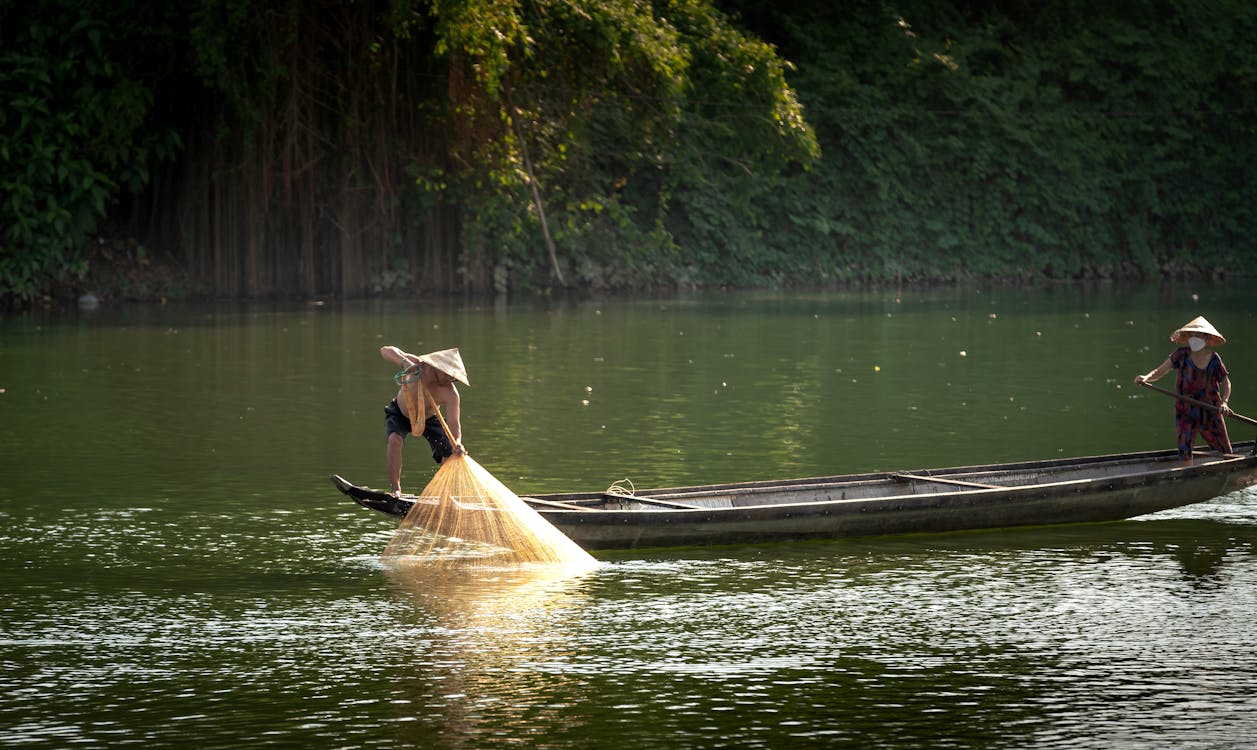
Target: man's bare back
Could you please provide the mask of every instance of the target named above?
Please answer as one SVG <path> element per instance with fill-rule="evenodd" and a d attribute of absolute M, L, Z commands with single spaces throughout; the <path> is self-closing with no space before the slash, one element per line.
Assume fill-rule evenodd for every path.
<path fill-rule="evenodd" d="M 460 412 L 460 396 L 455 384 L 455 379 L 467 383 L 461 359 L 456 349 L 419 356 L 408 353 L 394 346 L 385 346 L 380 349 L 381 357 L 399 368 L 399 372 L 418 372 L 421 391 L 426 393 L 437 406 L 427 403 L 415 411 L 422 411 L 425 417 L 433 416 L 436 408 L 440 409 L 448 432 L 449 444 L 442 449 L 435 446 L 446 443 L 444 438 L 429 434 L 436 426 L 425 432 L 425 424 L 416 421 L 409 402 L 413 397 L 405 386 L 400 389 L 394 402 L 397 410 L 410 422 L 409 426 L 390 417 L 386 419 L 388 430 L 387 462 L 392 493 L 400 494 L 403 443 L 407 433 L 425 433 L 425 437 L 434 444 L 434 457 L 439 463 L 441 455 L 465 455 L 467 451 L 462 443 Z M 386 416 L 394 408 L 391 404 L 386 410 Z M 446 372 L 437 365 L 442 365 L 452 372 Z"/>

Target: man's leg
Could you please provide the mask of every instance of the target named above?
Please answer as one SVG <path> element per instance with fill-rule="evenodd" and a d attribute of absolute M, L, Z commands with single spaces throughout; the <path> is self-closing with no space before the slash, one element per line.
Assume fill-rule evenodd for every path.
<path fill-rule="evenodd" d="M 402 458 L 404 439 L 399 433 L 393 432 L 388 435 L 387 442 L 386 455 L 391 491 L 395 495 L 401 495 L 400 480 L 402 469 Z"/>

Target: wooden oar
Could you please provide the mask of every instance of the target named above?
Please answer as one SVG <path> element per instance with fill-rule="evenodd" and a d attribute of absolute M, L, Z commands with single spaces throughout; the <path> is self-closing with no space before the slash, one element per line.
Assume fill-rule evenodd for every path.
<path fill-rule="evenodd" d="M 1149 389 L 1214 411 L 1219 411 L 1219 407 L 1200 400 L 1185 396 L 1169 390 L 1153 385 L 1145 380 L 1141 385 Z M 1257 425 L 1257 420 L 1245 416 L 1232 411 L 1228 416 L 1253 425 Z"/>

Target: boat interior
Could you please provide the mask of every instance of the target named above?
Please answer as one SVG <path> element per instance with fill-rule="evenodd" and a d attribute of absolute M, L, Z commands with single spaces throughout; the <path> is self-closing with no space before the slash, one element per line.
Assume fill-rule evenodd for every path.
<path fill-rule="evenodd" d="M 1177 471 L 1252 458 L 1253 443 L 1234 444 L 1231 455 L 1199 450 L 1191 465 L 1183 464 L 1174 451 L 931 470 L 865 474 L 770 482 L 759 482 L 626 492 L 615 487 L 603 493 L 584 493 L 577 495 L 551 495 L 544 498 L 523 498 L 535 507 L 581 510 L 688 510 L 871 499 L 902 496 L 1002 490 L 1060 483 L 1093 481 Z"/>

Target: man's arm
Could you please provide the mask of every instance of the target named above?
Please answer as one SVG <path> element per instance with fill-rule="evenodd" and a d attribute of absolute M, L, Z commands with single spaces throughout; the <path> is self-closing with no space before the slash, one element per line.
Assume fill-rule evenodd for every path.
<path fill-rule="evenodd" d="M 381 357 L 401 369 L 409 368 L 418 362 L 418 357 L 403 351 L 395 346 L 387 345 L 380 348 Z"/>
<path fill-rule="evenodd" d="M 460 416 L 460 408 L 461 398 L 456 387 L 451 383 L 450 387 L 451 397 L 445 402 L 445 416 L 454 440 L 456 453 L 465 453 L 462 444 L 462 438 Z"/>
<path fill-rule="evenodd" d="M 452 439 L 452 446 L 454 455 L 466 455 L 467 451 L 462 442 L 462 438 L 460 414 L 461 398 L 457 389 L 451 381 L 448 385 L 439 383 L 431 388 L 428 393 L 433 400 L 434 405 L 439 405 L 442 410 L 443 420 L 449 431 L 449 435 Z"/>

